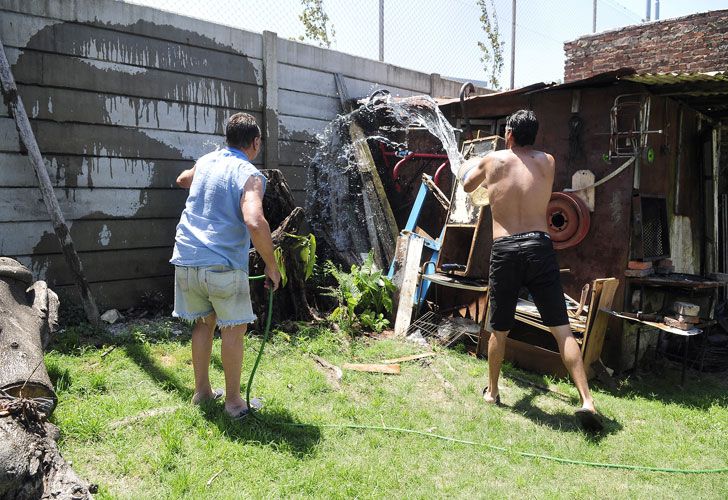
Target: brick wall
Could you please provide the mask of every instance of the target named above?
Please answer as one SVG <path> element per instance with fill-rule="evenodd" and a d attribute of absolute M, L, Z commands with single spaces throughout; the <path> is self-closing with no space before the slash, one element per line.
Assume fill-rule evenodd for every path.
<path fill-rule="evenodd" d="M 668 72 L 672 71 L 687 72 L 728 70 L 728 10 L 719 10 L 672 19 L 643 24 L 586 36 L 564 44 L 566 57 L 564 78 L 566 82 L 582 79 L 604 72 L 626 67 L 633 68 L 639 72 Z"/>

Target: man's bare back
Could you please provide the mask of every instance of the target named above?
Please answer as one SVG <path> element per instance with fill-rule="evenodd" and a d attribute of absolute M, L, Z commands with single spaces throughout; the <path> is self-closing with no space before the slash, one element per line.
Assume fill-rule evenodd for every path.
<path fill-rule="evenodd" d="M 554 160 L 551 155 L 529 148 L 515 147 L 511 149 L 493 152 L 484 158 L 485 181 L 488 191 L 493 221 L 493 238 L 533 231 L 548 232 L 546 212 L 548 203 L 551 197 L 554 177 Z"/>
<path fill-rule="evenodd" d="M 505 236 L 532 231 L 547 231 L 547 206 L 551 196 L 554 177 L 554 158 L 550 155 L 529 147 L 513 146 L 506 150 L 492 152 L 485 157 L 468 160 L 461 169 L 467 173 L 463 186 L 466 192 L 471 192 L 483 183 L 487 186 L 493 221 L 493 239 Z"/>

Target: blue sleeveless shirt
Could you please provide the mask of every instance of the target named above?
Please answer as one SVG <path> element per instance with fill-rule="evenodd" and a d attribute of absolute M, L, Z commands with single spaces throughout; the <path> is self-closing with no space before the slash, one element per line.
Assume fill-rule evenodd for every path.
<path fill-rule="evenodd" d="M 186 205 L 176 229 L 175 244 L 171 263 L 178 266 L 204 267 L 218 265 L 223 265 L 248 272 L 250 236 L 243 219 L 240 203 L 245 184 L 251 176 L 261 176 L 265 187 L 266 178 L 252 164 L 243 152 L 233 148 L 224 148 L 201 157 L 196 163 L 194 175 Z"/>

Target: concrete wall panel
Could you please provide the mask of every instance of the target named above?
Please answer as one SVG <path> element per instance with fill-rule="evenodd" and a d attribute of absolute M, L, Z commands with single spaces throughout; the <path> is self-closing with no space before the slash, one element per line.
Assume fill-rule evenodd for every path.
<path fill-rule="evenodd" d="M 75 247 L 78 252 L 88 252 L 98 250 L 119 250 L 137 248 L 148 248 L 163 247 L 169 249 L 174 236 L 179 217 L 172 218 L 148 219 L 121 219 L 75 220 L 68 223 Z M 0 222 L 0 254 L 11 255 L 56 254 L 62 251 L 53 231 L 52 224 L 48 221 L 35 221 L 33 222 Z"/>
<path fill-rule="evenodd" d="M 225 120 L 237 110 L 223 107 L 204 106 L 175 102 L 159 99 L 151 99 L 110 94 L 100 94 L 94 91 L 54 88 L 22 84 L 18 87 L 29 117 L 38 120 L 49 120 L 59 122 L 72 122 L 142 128 L 149 128 L 173 131 L 195 132 L 220 136 L 224 134 Z M 9 117 L 7 107 L 0 102 L 0 116 Z M 249 111 L 260 121 L 263 115 L 257 111 Z"/>
<path fill-rule="evenodd" d="M 171 218 L 178 217 L 182 210 L 186 199 L 186 191 L 179 189 L 168 190 L 150 189 L 61 188 L 56 188 L 55 192 L 63 215 L 70 220 L 80 219 L 139 218 Z M 0 222 L 43 221 L 49 219 L 39 188 L 0 188 Z"/>

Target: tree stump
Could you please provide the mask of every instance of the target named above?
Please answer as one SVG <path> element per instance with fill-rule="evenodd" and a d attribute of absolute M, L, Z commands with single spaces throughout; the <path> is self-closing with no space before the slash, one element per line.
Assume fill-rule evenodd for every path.
<path fill-rule="evenodd" d="M 59 301 L 55 293 L 42 280 L 32 284 L 32 276 L 29 270 L 13 259 L 0 257 L 0 499 L 72 498 L 76 499 L 91 498 L 88 484 L 79 479 L 61 455 L 56 444 L 59 434 L 58 429 L 46 421 L 58 402 L 43 361 L 43 351 L 57 322 Z"/>
<path fill-rule="evenodd" d="M 299 240 L 288 235 L 299 235 L 302 231 L 304 220 L 304 210 L 296 206 L 288 184 L 279 170 L 262 170 L 268 180 L 263 205 L 265 216 L 271 228 L 274 247 L 280 247 L 286 264 L 287 285 L 276 292 L 273 308 L 273 322 L 295 319 L 300 320 L 310 320 L 318 317 L 315 310 L 309 305 L 306 295 L 305 280 L 305 268 L 297 248 Z M 252 282 L 251 287 L 251 297 L 258 320 L 258 327 L 264 326 L 268 303 L 268 291 L 261 282 Z M 263 274 L 266 266 L 254 248 L 250 250 L 250 276 Z"/>
<path fill-rule="evenodd" d="M 24 397 L 33 399 L 44 398 L 51 406 L 47 408 L 48 415 L 54 410 L 57 399 L 43 362 L 43 350 L 48 341 L 49 335 L 57 319 L 58 299 L 54 292 L 49 291 L 45 282 L 37 282 L 31 287 L 32 277 L 31 272 L 13 259 L 0 257 L 0 390 L 14 397 Z"/>

